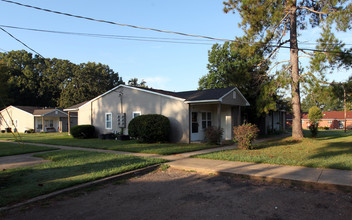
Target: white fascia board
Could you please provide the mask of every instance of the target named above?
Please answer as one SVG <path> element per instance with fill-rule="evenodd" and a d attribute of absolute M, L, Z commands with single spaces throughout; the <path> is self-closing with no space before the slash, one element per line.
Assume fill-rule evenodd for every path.
<path fill-rule="evenodd" d="M 54 109 L 54 110 L 46 113 L 41 116 L 44 116 L 55 111 L 58 111 L 66 115 L 69 115 L 67 113 L 62 111 L 58 109 Z"/>
<path fill-rule="evenodd" d="M 115 90 L 121 87 L 125 88 L 134 89 L 140 91 L 142 91 L 148 93 L 157 95 L 174 99 L 181 101 L 184 101 L 185 99 L 180 98 L 168 95 L 166 95 L 159 93 L 142 89 L 135 87 L 123 85 L 119 85 L 108 91 L 104 93 L 89 101 L 83 105 L 77 108 L 77 110 L 78 110 L 84 106 L 98 99 Z"/>
<path fill-rule="evenodd" d="M 221 103 L 222 102 L 218 99 L 213 100 L 215 99 L 211 100 L 206 100 L 192 101 L 185 101 L 184 103 L 188 104 L 197 103 L 208 103 L 217 102 Z"/>
<path fill-rule="evenodd" d="M 73 112 L 74 111 L 78 111 L 80 109 L 76 108 L 73 108 L 75 109 L 63 109 L 63 111 L 69 111 Z"/>
<path fill-rule="evenodd" d="M 34 115 L 30 113 L 21 109 L 11 105 L 7 107 L 1 111 L 2 115 L 4 110 L 6 112 L 7 109 L 11 107 L 12 107 L 21 111 L 25 113 L 31 115 L 29 116 L 33 116 Z"/>

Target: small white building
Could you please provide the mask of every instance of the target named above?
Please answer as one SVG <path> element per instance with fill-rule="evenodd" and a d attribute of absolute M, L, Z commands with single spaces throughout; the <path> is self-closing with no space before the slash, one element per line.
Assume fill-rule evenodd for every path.
<path fill-rule="evenodd" d="M 68 114 L 61 109 L 55 108 L 44 108 L 28 106 L 12 106 L 12 105 L 0 111 L 0 129 L 2 132 L 10 130 L 23 133 L 32 129 L 36 132 L 68 132 Z M 70 126 L 77 125 L 77 115 L 71 115 Z"/>

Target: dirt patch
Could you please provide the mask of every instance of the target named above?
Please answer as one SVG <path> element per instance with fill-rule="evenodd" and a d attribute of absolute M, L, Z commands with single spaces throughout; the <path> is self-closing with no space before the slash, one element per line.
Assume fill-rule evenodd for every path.
<path fill-rule="evenodd" d="M 50 199 L 24 207 L 8 211 L 0 217 L 7 219 L 141 219 L 212 219 L 216 218 L 223 219 L 291 219 L 352 219 L 352 194 L 322 190 L 305 189 L 293 185 L 274 183 L 268 183 L 233 177 L 203 175 L 193 172 L 187 172 L 170 168 L 164 171 L 158 171 L 125 181 L 119 181 L 82 190 Z"/>

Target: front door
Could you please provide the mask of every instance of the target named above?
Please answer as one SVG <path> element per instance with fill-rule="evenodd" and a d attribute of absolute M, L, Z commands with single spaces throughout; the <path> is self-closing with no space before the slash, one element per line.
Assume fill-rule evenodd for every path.
<path fill-rule="evenodd" d="M 192 112 L 191 119 L 191 141 L 199 141 L 200 139 L 199 125 L 198 116 L 198 112 Z"/>

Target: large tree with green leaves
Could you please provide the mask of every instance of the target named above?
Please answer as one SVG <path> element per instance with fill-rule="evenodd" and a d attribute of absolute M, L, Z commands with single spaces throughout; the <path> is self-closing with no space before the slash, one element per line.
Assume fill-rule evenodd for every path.
<path fill-rule="evenodd" d="M 214 44 L 212 48 L 208 53 L 208 74 L 200 78 L 199 82 L 199 89 L 204 89 L 223 88 L 231 86 L 236 86 L 251 104 L 251 106 L 246 111 L 248 114 L 248 118 L 252 123 L 256 123 L 259 116 L 263 113 L 267 113 L 271 110 L 276 110 L 276 97 L 269 95 L 267 95 L 264 86 L 266 83 L 270 83 L 270 78 L 266 76 L 266 72 L 268 69 L 269 62 L 264 63 L 263 50 L 260 46 L 256 47 L 238 42 L 227 42 L 223 44 Z"/>
<path fill-rule="evenodd" d="M 26 51 L 23 50 L 19 51 L 11 51 L 7 53 L 0 53 L 0 63 L 1 61 L 0 77 L 4 79 L 7 87 L 1 87 L 7 90 L 8 100 L 7 104 L 18 105 L 45 106 L 53 106 L 66 107 L 91 99 L 104 92 L 122 83 L 122 79 L 108 66 L 100 63 L 89 62 L 78 65 L 67 60 L 43 58 L 36 55 L 34 56 Z"/>
<path fill-rule="evenodd" d="M 300 84 L 305 80 L 305 76 L 315 78 L 314 73 L 325 73 L 320 71 L 338 62 L 343 62 L 346 60 L 345 53 L 340 53 L 345 50 L 343 42 L 337 40 L 332 31 L 332 26 L 337 31 L 344 31 L 351 29 L 352 9 L 352 1 L 344 0 L 247 0 L 228 0 L 224 2 L 225 7 L 223 11 L 228 12 L 232 11 L 240 14 L 242 21 L 239 25 L 243 28 L 246 38 L 249 42 L 262 45 L 266 53 L 267 59 L 274 57 L 281 48 L 285 47 L 285 43 L 289 43 L 290 58 L 282 71 L 277 71 L 280 74 L 290 73 L 291 100 L 293 116 L 292 127 L 292 136 L 295 138 L 302 138 L 303 136 L 301 121 Z M 306 51 L 298 47 L 298 40 L 299 34 L 296 29 L 304 30 L 312 27 L 321 27 L 321 36 L 317 42 L 318 43 L 317 50 L 312 53 Z M 304 74 L 303 69 L 299 68 L 299 52 L 312 56 L 311 68 Z"/>

